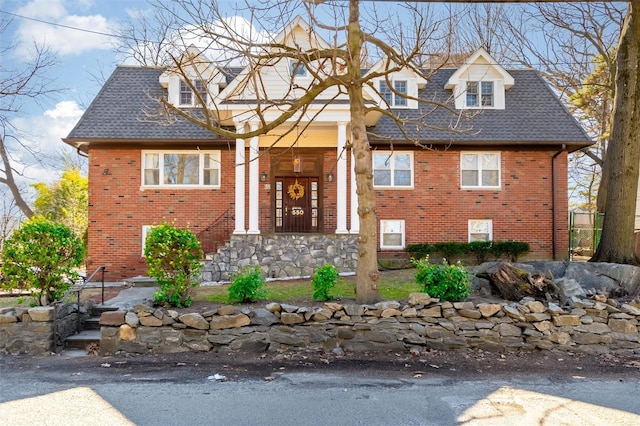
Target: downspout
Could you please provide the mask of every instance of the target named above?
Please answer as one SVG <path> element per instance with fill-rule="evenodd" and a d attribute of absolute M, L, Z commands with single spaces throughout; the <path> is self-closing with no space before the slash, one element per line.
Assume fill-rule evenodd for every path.
<path fill-rule="evenodd" d="M 557 223 L 556 212 L 557 211 L 556 204 L 557 197 L 556 184 L 556 176 L 557 172 L 556 167 L 556 160 L 558 156 L 566 150 L 566 144 L 562 144 L 561 149 L 555 153 L 552 157 L 552 182 L 551 180 L 552 186 L 552 260 L 556 260 L 557 252 L 557 234 L 556 227 Z"/>

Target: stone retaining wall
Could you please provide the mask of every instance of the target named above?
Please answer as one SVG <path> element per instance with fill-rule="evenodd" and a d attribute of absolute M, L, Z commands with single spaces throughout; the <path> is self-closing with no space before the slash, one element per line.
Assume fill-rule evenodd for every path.
<path fill-rule="evenodd" d="M 559 350 L 592 353 L 640 353 L 640 301 L 621 304 L 611 300 L 572 299 L 570 308 L 562 308 L 552 303 L 546 304 L 528 298 L 518 303 L 502 304 L 462 302 L 458 303 L 441 303 L 422 293 L 413 293 L 406 304 L 385 301 L 374 305 L 344 305 L 337 303 L 326 303 L 319 307 L 301 307 L 284 304 L 270 303 L 263 308 L 250 309 L 226 305 L 209 312 L 180 314 L 176 311 L 152 308 L 146 305 L 137 305 L 129 311 L 104 312 L 101 318 L 101 351 L 106 354 L 120 351 L 130 353 L 232 350 L 237 351 L 275 351 L 294 348 L 342 351 L 401 351 L 431 348 L 441 350 L 476 348 L 497 352 L 516 350 Z"/>
<path fill-rule="evenodd" d="M 76 332 L 78 317 L 77 304 L 61 304 L 56 307 L 50 306 L 27 308 L 0 308 L 0 353 L 15 355 L 26 354 L 43 354 L 55 351 L 56 345 L 70 335 Z"/>
<path fill-rule="evenodd" d="M 217 252 L 210 258 L 204 260 L 204 266 L 201 270 L 199 282 L 212 282 L 229 281 L 232 275 L 245 267 L 252 266 L 259 267 L 263 276 L 271 278 L 284 278 L 306 276 L 311 276 L 319 266 L 329 263 L 334 265 L 341 273 L 356 271 L 358 254 L 358 235 L 337 235 L 305 234 L 299 235 L 275 234 L 273 235 L 232 235 L 229 242 L 219 248 Z"/>

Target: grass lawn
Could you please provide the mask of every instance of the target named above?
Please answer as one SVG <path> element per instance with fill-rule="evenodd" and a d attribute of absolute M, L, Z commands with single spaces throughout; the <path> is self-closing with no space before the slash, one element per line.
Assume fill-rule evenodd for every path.
<path fill-rule="evenodd" d="M 390 271 L 381 271 L 379 285 L 381 300 L 407 300 L 410 293 L 422 291 L 420 286 L 415 283 L 414 277 L 415 269 L 403 269 Z M 304 279 L 269 281 L 265 283 L 267 294 L 266 301 L 293 303 L 312 303 L 313 288 L 311 282 L 311 278 Z M 192 296 L 194 301 L 217 303 L 228 303 L 228 284 L 216 286 L 202 286 L 192 289 Z M 337 301 L 355 300 L 355 285 L 356 277 L 352 275 L 342 277 L 331 293 Z"/>
<path fill-rule="evenodd" d="M 381 300 L 407 300 L 411 292 L 421 292 L 420 286 L 414 280 L 415 269 L 401 269 L 395 270 L 381 271 L 378 284 L 380 292 Z M 313 291 L 310 278 L 302 279 L 269 281 L 264 284 L 268 295 L 263 301 L 285 302 L 295 304 L 310 303 L 314 302 L 312 297 Z M 201 286 L 191 289 L 193 302 L 205 302 L 217 304 L 228 304 L 228 290 L 229 284 Z M 337 302 L 355 301 L 355 275 L 340 277 L 340 281 L 331 292 Z M 0 297 L 0 308 L 20 306 L 28 308 L 31 301 L 29 296 L 6 296 Z M 100 288 L 86 288 L 81 295 L 81 301 L 91 298 L 99 302 Z M 115 296 L 120 289 L 112 288 L 106 299 Z"/>

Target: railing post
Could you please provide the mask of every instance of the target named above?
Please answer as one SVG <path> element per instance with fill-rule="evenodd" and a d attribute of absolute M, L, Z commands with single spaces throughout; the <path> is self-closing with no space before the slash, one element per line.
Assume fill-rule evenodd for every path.
<path fill-rule="evenodd" d="M 104 280 L 105 267 L 103 266 L 101 267 L 102 281 L 102 288 L 101 303 L 103 306 L 104 302 L 104 288 L 105 290 L 104 283 L 105 283 Z"/>

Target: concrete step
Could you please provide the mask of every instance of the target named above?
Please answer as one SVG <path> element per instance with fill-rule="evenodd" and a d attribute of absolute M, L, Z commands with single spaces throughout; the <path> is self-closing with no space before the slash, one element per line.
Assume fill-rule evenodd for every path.
<path fill-rule="evenodd" d="M 99 345 L 100 339 L 100 330 L 84 330 L 79 333 L 74 335 L 68 336 L 65 341 L 65 347 L 70 348 L 82 349 L 86 349 L 90 344 L 95 344 Z"/>
<path fill-rule="evenodd" d="M 82 326 L 83 330 L 99 330 L 100 328 L 100 317 L 98 316 L 94 316 L 87 319 Z"/>

